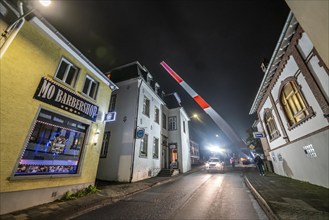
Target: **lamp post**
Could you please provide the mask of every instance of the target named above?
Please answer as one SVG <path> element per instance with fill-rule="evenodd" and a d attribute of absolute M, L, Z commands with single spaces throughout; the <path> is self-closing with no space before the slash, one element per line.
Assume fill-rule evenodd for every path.
<path fill-rule="evenodd" d="M 20 30 L 24 23 L 25 19 L 25 17 L 29 15 L 36 10 L 33 8 L 25 14 L 23 8 L 23 2 L 18 0 L 17 4 L 19 16 L 15 21 L 6 28 L 4 32 L 1 33 L 0 46 L 0 60 L 11 43 Z M 48 0 L 39 0 L 40 4 L 41 4 L 46 7 L 50 5 L 52 1 Z M 12 8 L 12 6 L 5 0 L 2 1 L 9 7 L 7 8 Z"/>

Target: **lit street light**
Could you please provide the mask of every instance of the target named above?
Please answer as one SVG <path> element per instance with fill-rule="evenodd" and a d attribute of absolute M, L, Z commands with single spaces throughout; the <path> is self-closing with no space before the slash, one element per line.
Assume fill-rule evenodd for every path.
<path fill-rule="evenodd" d="M 17 5 L 19 13 L 19 17 L 11 24 L 6 28 L 4 32 L 1 33 L 0 46 L 1 53 L 0 54 L 0 60 L 11 43 L 20 30 L 24 23 L 25 19 L 25 17 L 29 15 L 36 10 L 33 8 L 25 14 L 23 8 L 23 2 L 18 0 Z M 39 0 L 40 4 L 41 4 L 46 7 L 50 5 L 52 1 L 48 0 Z M 2 1 L 11 9 L 11 5 L 6 0 Z"/>

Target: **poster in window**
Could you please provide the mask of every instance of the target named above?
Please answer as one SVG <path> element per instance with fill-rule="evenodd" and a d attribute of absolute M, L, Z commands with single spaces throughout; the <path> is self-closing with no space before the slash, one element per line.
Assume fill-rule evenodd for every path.
<path fill-rule="evenodd" d="M 68 174 L 77 174 L 80 163 L 82 151 L 85 141 L 86 133 L 88 129 L 89 125 L 83 123 L 47 110 L 41 109 L 29 135 L 22 154 L 19 159 L 17 167 L 14 170 L 14 176 L 33 176 L 37 175 L 41 176 L 45 175 Z"/>

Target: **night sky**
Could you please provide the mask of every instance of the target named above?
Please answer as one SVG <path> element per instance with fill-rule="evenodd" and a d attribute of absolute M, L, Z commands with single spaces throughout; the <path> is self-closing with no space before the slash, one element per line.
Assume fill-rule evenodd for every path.
<path fill-rule="evenodd" d="M 148 69 L 160 86 L 168 93 L 177 92 L 188 115 L 199 114 L 200 120 L 192 119 L 190 123 L 190 138 L 203 145 L 209 142 L 213 143 L 217 141 L 215 134 L 221 134 L 219 129 L 193 100 L 163 68 L 159 62 L 164 61 L 172 68 L 228 122 L 241 138 L 246 139 L 246 131 L 256 119 L 256 115 L 248 115 L 264 74 L 259 66 L 264 58 L 270 59 L 280 35 L 289 12 L 289 8 L 284 0 L 261 0 L 257 1 L 219 0 L 209 1 L 205 0 L 145 1 L 121 1 L 56 0 L 46 9 L 39 9 L 40 13 L 66 38 L 103 72 L 108 72 L 114 68 L 137 60 Z"/>

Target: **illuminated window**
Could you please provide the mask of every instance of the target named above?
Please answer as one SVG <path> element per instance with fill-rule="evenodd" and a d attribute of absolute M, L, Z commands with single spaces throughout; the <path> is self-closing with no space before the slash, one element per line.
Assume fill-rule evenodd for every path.
<path fill-rule="evenodd" d="M 102 158 L 106 158 L 107 156 L 108 149 L 109 145 L 110 137 L 110 131 L 107 132 L 106 133 L 105 131 L 104 136 L 101 149 L 100 157 Z"/>
<path fill-rule="evenodd" d="M 87 75 L 85 81 L 84 86 L 82 92 L 84 94 L 95 100 L 97 95 L 99 84 L 99 82 L 98 82 L 91 77 Z"/>
<path fill-rule="evenodd" d="M 155 122 L 158 123 L 159 123 L 159 118 L 160 116 L 159 113 L 160 115 L 159 108 L 155 107 Z"/>
<path fill-rule="evenodd" d="M 146 97 L 144 95 L 143 108 L 143 114 L 149 117 L 150 113 L 150 100 Z"/>
<path fill-rule="evenodd" d="M 266 129 L 268 133 L 270 141 L 271 140 L 272 140 L 278 137 L 279 137 L 279 130 L 278 132 L 277 127 L 272 114 L 270 110 L 268 108 L 265 112 L 264 117 L 264 122 L 266 126 Z"/>
<path fill-rule="evenodd" d="M 79 68 L 74 65 L 64 58 L 63 57 L 59 65 L 59 66 L 55 75 L 55 78 L 61 81 L 65 84 L 73 88 L 75 87 L 77 79 L 78 79 Z"/>
<path fill-rule="evenodd" d="M 169 131 L 173 130 L 177 130 L 177 117 L 175 116 L 171 116 L 173 117 L 168 117 L 168 129 Z"/>
<path fill-rule="evenodd" d="M 141 138 L 140 152 L 140 156 L 143 157 L 147 157 L 148 141 L 148 134 L 144 134 L 144 136 L 142 140 Z"/>
<path fill-rule="evenodd" d="M 289 129 L 290 129 L 306 120 L 308 118 L 313 115 L 313 112 L 311 108 L 307 105 L 306 101 L 301 92 L 299 87 L 294 79 L 290 79 L 285 83 L 281 89 L 281 104 L 282 106 L 289 125 Z"/>
<path fill-rule="evenodd" d="M 159 158 L 159 139 L 154 137 L 153 142 L 153 158 Z"/>
<path fill-rule="evenodd" d="M 19 158 L 18 165 L 14 171 L 14 177 L 23 176 L 40 176 L 64 174 L 77 174 L 81 159 L 87 130 L 89 126 L 83 123 L 56 113 L 43 109 L 41 109 L 33 125 L 31 132 L 25 145 L 22 153 Z"/>

